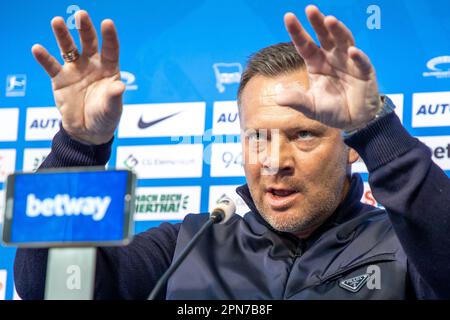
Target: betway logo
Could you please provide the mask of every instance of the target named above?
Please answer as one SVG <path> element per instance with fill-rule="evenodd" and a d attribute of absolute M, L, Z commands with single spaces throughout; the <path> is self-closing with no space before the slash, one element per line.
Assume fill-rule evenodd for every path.
<path fill-rule="evenodd" d="M 52 198 L 46 198 L 42 200 L 38 199 L 34 194 L 29 194 L 27 197 L 26 210 L 26 215 L 32 219 L 41 215 L 45 217 L 58 216 L 58 217 L 65 216 L 79 216 L 77 215 L 92 216 L 93 221 L 99 221 L 103 219 L 109 206 L 112 198 L 107 196 L 103 197 L 71 197 L 66 194 L 59 194 Z"/>
<path fill-rule="evenodd" d="M 450 170 L 450 136 L 435 136 L 421 137 L 416 137 L 429 147 L 432 154 L 432 158 L 434 162 L 444 170 Z"/>

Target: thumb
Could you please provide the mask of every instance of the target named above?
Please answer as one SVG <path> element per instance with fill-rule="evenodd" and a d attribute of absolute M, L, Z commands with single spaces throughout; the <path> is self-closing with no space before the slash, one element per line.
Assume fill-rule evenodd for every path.
<path fill-rule="evenodd" d="M 115 111 L 121 111 L 122 105 L 122 96 L 126 88 L 125 84 L 122 81 L 118 80 L 113 82 L 108 86 L 107 91 L 107 106 Z"/>
<path fill-rule="evenodd" d="M 115 80 L 117 81 L 112 82 L 109 87 L 108 90 L 108 95 L 112 96 L 113 97 L 121 96 L 125 90 L 126 88 L 125 84 L 121 81 L 119 80 Z"/>

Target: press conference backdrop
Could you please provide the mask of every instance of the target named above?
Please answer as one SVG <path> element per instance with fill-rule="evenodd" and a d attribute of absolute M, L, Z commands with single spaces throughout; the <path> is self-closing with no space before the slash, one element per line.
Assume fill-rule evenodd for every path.
<path fill-rule="evenodd" d="M 0 38 L 2 42 L 0 53 L 0 185 L 2 197 L 6 175 L 16 170 L 35 171 L 49 152 L 52 137 L 58 131 L 60 116 L 55 107 L 49 79 L 32 57 L 30 50 L 34 43 L 42 43 L 54 56 L 59 53 L 50 28 L 50 18 L 58 15 L 64 17 L 78 44 L 74 14 L 79 9 L 87 9 L 98 29 L 102 19 L 112 18 L 118 28 L 121 46 L 121 74 L 127 88 L 124 97 L 125 106 L 108 166 L 133 169 L 138 175 L 135 231 L 141 232 L 164 221 L 178 222 L 189 212 L 205 212 L 225 194 L 236 198 L 238 213 L 243 214 L 248 208 L 235 194 L 235 187 L 244 182 L 237 110 L 235 99 L 240 76 L 249 55 L 263 47 L 288 40 L 283 23 L 283 14 L 288 11 L 296 12 L 308 30 L 312 31 L 304 16 L 305 0 L 230 0 L 224 1 L 204 0 L 126 1 L 88 0 L 23 1 L 0 1 Z M 368 54 L 376 68 L 381 92 L 389 94 L 397 106 L 396 112 L 409 132 L 432 148 L 434 161 L 450 174 L 450 51 L 448 14 L 450 7 L 449 0 L 325 0 L 313 1 L 327 14 L 332 14 L 342 19 L 353 32 L 358 46 Z M 13 263 L 15 248 L 0 247 L 0 299 L 17 299 L 13 278 Z M 363 201 L 377 205 L 366 182 Z M 359 162 L 353 167 L 367 181 L 367 172 L 363 163 Z"/>

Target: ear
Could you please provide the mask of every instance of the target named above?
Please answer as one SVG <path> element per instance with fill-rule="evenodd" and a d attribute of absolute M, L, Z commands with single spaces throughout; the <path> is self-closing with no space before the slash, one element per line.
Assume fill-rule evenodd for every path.
<path fill-rule="evenodd" d="M 359 155 L 354 149 L 350 148 L 349 147 L 348 158 L 348 164 L 352 164 L 358 160 L 359 156 Z"/>

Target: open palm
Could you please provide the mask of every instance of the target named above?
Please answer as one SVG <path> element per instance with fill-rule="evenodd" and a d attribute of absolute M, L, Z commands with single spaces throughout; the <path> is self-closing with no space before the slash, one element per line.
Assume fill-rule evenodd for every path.
<path fill-rule="evenodd" d="M 122 112 L 122 95 L 126 86 L 120 81 L 119 58 L 119 45 L 116 31 L 113 23 L 110 19 L 102 22 L 101 31 L 103 39 L 101 53 L 98 52 L 98 38 L 94 27 L 86 11 L 78 11 L 76 18 L 79 23 L 79 33 L 83 51 L 76 61 L 66 62 L 63 66 L 40 45 L 33 46 L 32 51 L 33 55 L 51 77 L 53 91 L 56 105 L 61 113 L 63 127 L 69 134 L 74 139 L 87 144 L 100 144 L 108 142 L 113 136 Z M 66 53 L 77 49 L 62 17 L 57 17 L 52 20 L 52 27 L 61 52 Z"/>
<path fill-rule="evenodd" d="M 278 92 L 277 101 L 280 105 L 288 105 L 296 108 L 310 117 L 330 126 L 346 130 L 350 130 L 362 127 L 375 116 L 382 104 L 380 98 L 377 86 L 375 71 L 368 58 L 362 51 L 356 48 L 352 34 L 343 23 L 331 16 L 326 17 L 313 5 L 306 7 L 306 14 L 316 33 L 321 45 L 320 48 L 301 25 L 297 18 L 291 13 L 285 14 L 285 25 L 298 52 L 305 61 L 310 84 L 308 89 L 303 89 L 297 86 L 285 86 Z"/>

